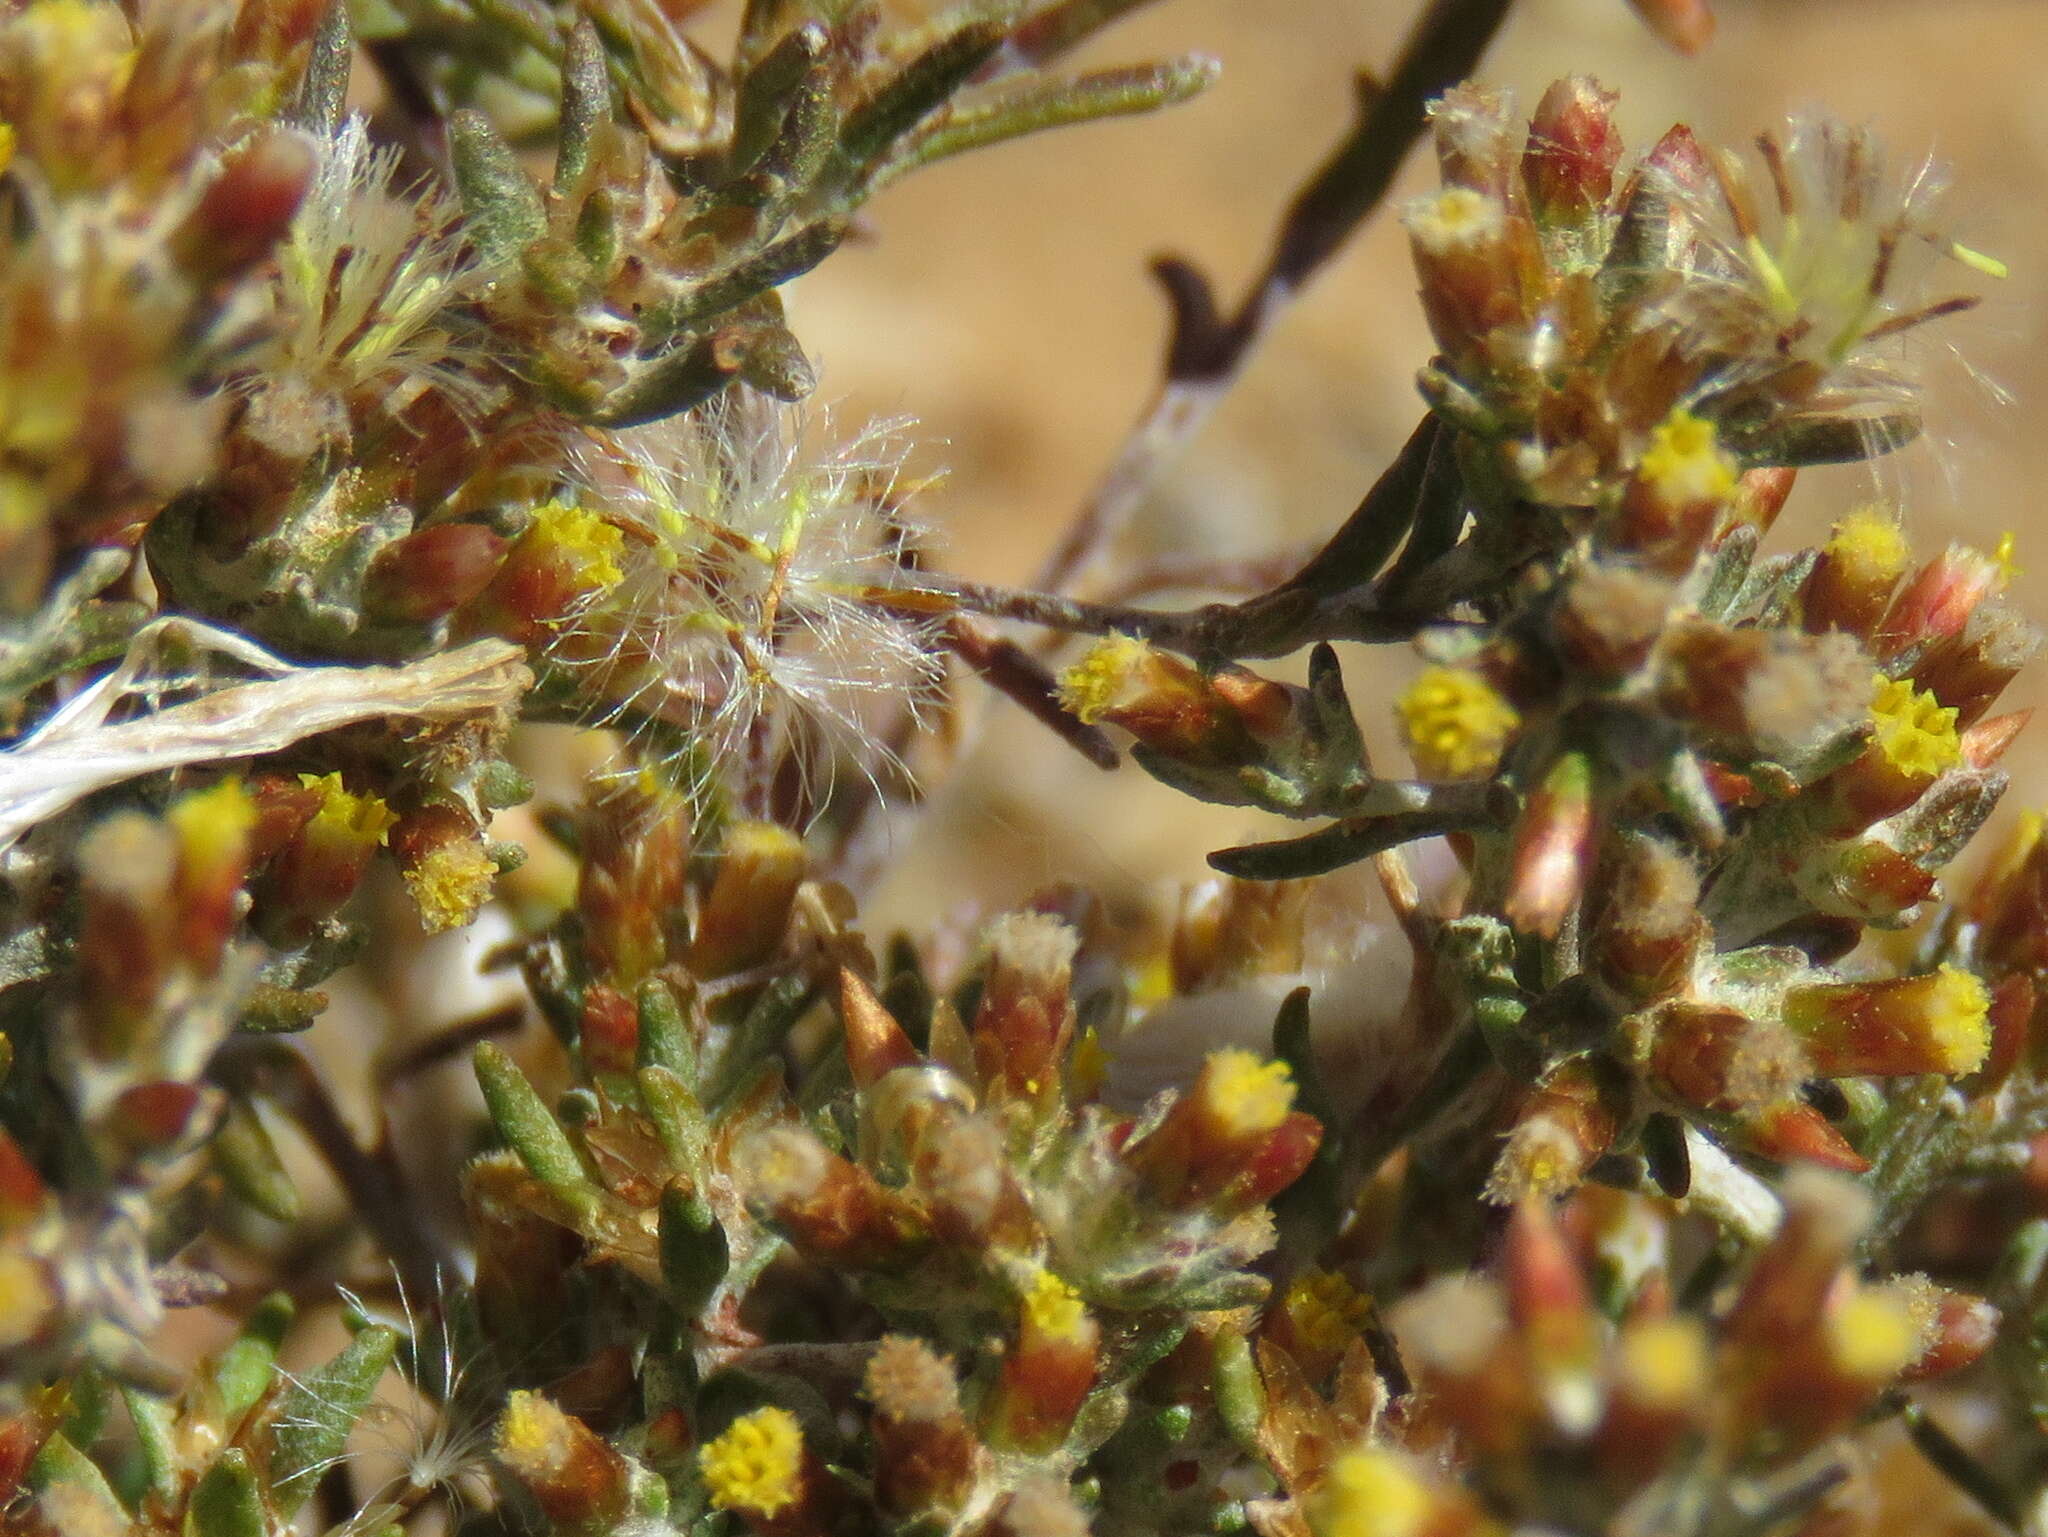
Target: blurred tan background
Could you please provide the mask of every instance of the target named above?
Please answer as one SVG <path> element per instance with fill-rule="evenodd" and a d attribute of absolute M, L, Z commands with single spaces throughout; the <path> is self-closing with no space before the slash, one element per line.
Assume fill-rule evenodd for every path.
<path fill-rule="evenodd" d="M 1191 256 L 1233 297 L 1263 253 L 1280 207 L 1345 126 L 1353 69 L 1389 64 L 1416 6 L 1411 0 L 1163 0 L 1096 41 L 1081 62 L 1100 66 L 1198 50 L 1222 60 L 1222 80 L 1196 102 L 1147 118 L 1074 129 L 971 156 L 903 183 L 871 208 L 872 242 L 843 252 L 791 293 L 794 318 L 841 418 L 907 413 L 922 422 L 923 465 L 950 472 L 923 507 L 955 569 L 982 578 L 1023 581 L 1054 542 L 1150 394 L 1160 363 L 1165 309 L 1143 268 L 1162 249 Z M 1879 489 L 1902 497 L 1919 547 L 2019 532 L 2020 600 L 2048 619 L 2048 529 L 2034 493 L 2048 408 L 2048 3 L 2035 0 L 1721 0 L 1719 37 L 1703 57 L 1686 60 L 1659 46 L 1620 0 L 1522 0 L 1484 70 L 1528 107 L 1556 75 L 1586 71 L 1622 94 L 1620 118 L 1633 150 L 1678 119 L 1733 145 L 1790 111 L 1817 105 L 1876 127 L 1901 162 L 1933 151 L 1955 174 L 1949 221 L 1960 238 L 2009 262 L 2013 276 L 1927 342 L 1930 436 L 1884 469 L 1808 473 L 1775 539 L 1784 548 Z M 1163 549 L 1248 553 L 1305 540 L 1336 525 L 1413 424 L 1419 408 L 1411 377 L 1429 352 L 1400 229 L 1385 213 L 1326 270 L 1263 348 L 1229 402 L 1151 499 L 1129 544 L 1135 559 Z M 1198 873 L 1205 849 L 1278 830 L 1245 813 L 1192 806 L 1130 767 L 1104 776 L 1007 708 L 990 711 L 971 762 L 900 845 L 875 917 L 925 920 L 964 904 L 1014 901 L 1052 878 L 1079 878 L 1127 900 L 1155 881 Z M 1408 665 L 1405 653 L 1383 650 L 1346 656 L 1347 675 L 1368 727 L 1384 743 L 1388 694 Z M 2048 799 L 2048 742 L 2021 746 L 2013 801 Z M 1433 185 L 1433 169 L 1416 161 L 1404 173 L 1393 202 Z M 2013 702 L 2038 701 L 2048 667 L 2038 667 Z"/>

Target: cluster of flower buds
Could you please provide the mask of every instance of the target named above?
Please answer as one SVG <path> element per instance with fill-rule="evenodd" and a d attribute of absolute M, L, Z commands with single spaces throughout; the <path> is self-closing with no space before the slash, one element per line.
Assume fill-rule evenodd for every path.
<path fill-rule="evenodd" d="M 1554 1216 L 1545 1203 L 1525 1200 L 1510 1217 L 1493 1275 L 1440 1276 L 1394 1306 L 1388 1319 L 1416 1393 L 1399 1418 L 1400 1436 L 1413 1451 L 1449 1450 L 1521 1520 L 1542 1522 L 1570 1507 L 1600 1530 L 1628 1529 L 1668 1498 L 1668 1475 L 1702 1456 L 1722 1470 L 1731 1495 L 1746 1481 L 1762 1489 L 1821 1441 L 1849 1430 L 1887 1390 L 1956 1371 L 1984 1354 L 1997 1316 L 1984 1302 L 1915 1278 L 1877 1283 L 1857 1279 L 1850 1257 L 1867 1215 L 1867 1199 L 1851 1185 L 1816 1171 L 1787 1181 L 1785 1219 L 1717 1317 L 1674 1312 L 1661 1273 L 1641 1275 L 1603 1311 L 1586 1277 L 1586 1263 L 1617 1216 L 1600 1202 L 1578 1202 Z M 1352 1505 L 1341 1458 L 1305 1504 L 1318 1534 L 1345 1531 L 1342 1514 Z M 1391 1447 L 1365 1452 L 1391 1468 L 1409 1467 Z M 1426 1496 L 1448 1509 L 1463 1496 L 1441 1488 Z M 1420 1522 L 1401 1531 L 1472 1530 Z"/>
<path fill-rule="evenodd" d="M 1422 382 L 1439 412 L 1497 447 L 1501 473 L 1532 501 L 1559 507 L 1601 506 L 1630 477 L 1665 484 L 1624 493 L 1617 516 L 1652 570 L 1683 559 L 1716 488 L 1705 481 L 1673 482 L 1657 468 L 1659 427 L 1685 412 L 1740 427 L 1738 454 L 1746 463 L 1786 465 L 1864 454 L 1873 434 L 1898 442 L 1918 429 L 1911 385 L 1879 359 L 1884 340 L 1956 305 L 1921 306 L 1913 291 L 1922 251 L 1943 251 L 1981 272 L 1999 269 L 1938 233 L 1928 178 L 1890 179 L 1879 146 L 1863 131 L 1806 119 L 1760 141 L 1771 184 L 1765 208 L 1739 160 L 1703 149 L 1684 127 L 1673 129 L 1633 169 L 1624 166 L 1611 95 L 1581 77 L 1554 84 L 1522 134 L 1506 95 L 1469 87 L 1451 91 L 1433 109 L 1444 190 L 1414 202 L 1405 215 L 1425 306 L 1441 355 Z"/>

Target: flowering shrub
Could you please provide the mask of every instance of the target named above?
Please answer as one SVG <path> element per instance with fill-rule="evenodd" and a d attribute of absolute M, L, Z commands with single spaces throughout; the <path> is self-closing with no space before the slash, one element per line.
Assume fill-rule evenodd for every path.
<path fill-rule="evenodd" d="M 1559 81 L 1529 116 L 1472 76 L 1507 0 L 1433 0 L 1349 135 L 1296 197 L 1253 291 L 1227 311 L 1191 267 L 1165 264 L 1175 329 L 1158 406 L 1034 588 L 961 581 L 933 562 L 898 426 L 845 435 L 799 405 L 816 381 L 777 291 L 835 251 L 870 193 L 934 161 L 1036 130 L 1171 105 L 1212 77 L 1200 58 L 1072 76 L 1060 60 L 1135 0 L 966 5 L 913 25 L 867 1 L 750 0 L 722 57 L 687 27 L 698 4 L 29 0 L 0 15 L 0 553 L 0 1529 L 27 1535 L 1003 1537 L 1845 1534 L 1915 1530 L 1888 1477 L 1910 1461 L 2006 1528 L 2040 1529 L 2048 1374 L 2048 1091 L 2038 994 L 2048 974 L 2048 845 L 2035 818 L 1973 883 L 1940 883 L 1999 800 L 2022 715 L 1995 709 L 2041 637 L 2004 599 L 2011 542 L 1919 553 L 1893 509 L 1855 509 L 1818 549 L 1765 550 L 1801 467 L 1881 457 L 1923 428 L 1909 342 L 2002 272 L 1942 223 L 1935 173 L 1895 167 L 1868 131 L 1809 116 L 1733 155 L 1678 128 L 1632 155 L 1592 80 Z M 1443 184 L 1401 210 L 1431 334 L 1420 425 L 1353 514 L 1284 582 L 1184 611 L 1088 596 L 1134 497 L 1424 139 Z M 916 748 L 987 687 L 1098 764 L 1128 756 L 1180 793 L 1315 823 L 1298 837 L 1216 851 L 1217 874 L 1153 922 L 1062 886 L 959 941 L 865 933 L 857 907 L 884 800 L 913 801 L 938 775 Z M 375 1064 L 367 1107 L 334 1081 L 364 988 L 404 1002 L 412 933 L 495 932 L 478 1011 Z M 1370 762 L 1333 643 L 1411 644 L 1426 665 L 1390 709 L 1414 777 Z M 423 1070 L 462 1056 L 482 1093 L 395 1128 L 387 1108 Z M 1705 0 L 1636 0 L 1644 20 L 1683 50 L 1706 43 Z M 459 1220 L 421 1194 L 434 1160 L 461 1164 Z M 208 1350 L 171 1317 L 200 1308 L 234 1326 Z M 1306 650 L 1302 684 L 1253 665 Z"/>

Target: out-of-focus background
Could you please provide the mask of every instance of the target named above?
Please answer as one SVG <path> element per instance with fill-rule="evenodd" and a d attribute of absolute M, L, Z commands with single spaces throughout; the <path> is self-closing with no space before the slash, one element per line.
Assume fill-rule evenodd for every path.
<path fill-rule="evenodd" d="M 842 420 L 906 413 L 921 422 L 922 467 L 949 471 L 922 507 L 954 569 L 985 579 L 1025 581 L 1062 532 L 1155 386 L 1166 317 L 1144 263 L 1165 249 L 1191 257 L 1232 297 L 1256 267 L 1289 195 L 1347 125 L 1354 70 L 1387 66 L 1419 4 L 1411 0 L 1162 0 L 1096 41 L 1081 62 L 1099 66 L 1198 50 L 1222 61 L 1221 81 L 1195 102 L 1153 117 L 1077 129 L 976 155 L 909 180 L 871 207 L 872 241 L 844 251 L 790 294 L 795 326 L 822 365 L 822 394 Z M 1644 147 L 1675 120 L 1735 146 L 1790 111 L 1817 106 L 1876 128 L 1901 163 L 1933 153 L 1954 172 L 1949 222 L 1959 239 L 2008 261 L 2013 276 L 1994 286 L 1953 268 L 1956 289 L 1990 288 L 1980 310 L 1928 333 L 1929 438 L 1882 468 L 1807 473 L 1773 540 L 1809 541 L 1853 502 L 1881 493 L 1902 498 L 1919 549 L 2018 532 L 2018 600 L 2048 621 L 2048 519 L 2037 518 L 2037 482 L 2048 456 L 2048 3 L 2023 0 L 1721 0 L 1719 36 L 1702 58 L 1682 59 L 1656 43 L 1621 0 L 1522 0 L 1483 72 L 1529 107 L 1557 75 L 1585 71 L 1621 94 L 1620 119 L 1632 147 Z M 1395 209 L 1435 180 L 1418 155 L 1380 217 L 1330 266 L 1269 339 L 1229 400 L 1146 506 L 1126 552 L 1138 562 L 1168 551 L 1246 554 L 1307 541 L 1335 526 L 1412 427 L 1419 410 L 1412 374 L 1430 354 Z M 1056 879 L 1082 879 L 1118 903 L 1200 870 L 1206 849 L 1285 830 L 1246 813 L 1194 806 L 1129 766 L 1106 776 L 1000 704 L 985 713 L 973 756 L 921 820 L 899 833 L 897 863 L 870 908 L 873 919 L 917 921 L 1017 900 Z M 1404 652 L 1351 651 L 1346 674 L 1376 747 L 1391 755 L 1387 701 L 1410 665 Z M 2048 726 L 2017 748 L 2009 806 L 2048 799 Z M 2015 706 L 2042 698 L 2047 663 L 2008 696 Z"/>

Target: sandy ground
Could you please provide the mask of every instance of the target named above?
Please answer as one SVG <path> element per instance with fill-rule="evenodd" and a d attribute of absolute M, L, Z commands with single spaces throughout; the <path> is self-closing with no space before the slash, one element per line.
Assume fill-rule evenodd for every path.
<path fill-rule="evenodd" d="M 1149 393 L 1164 332 L 1163 308 L 1143 269 L 1150 254 L 1172 249 L 1198 260 L 1228 293 L 1246 281 L 1292 188 L 1344 126 L 1353 69 L 1388 62 L 1415 6 L 1348 0 L 1164 0 L 1096 43 L 1083 62 L 1104 65 L 1197 50 L 1222 60 L 1222 81 L 1198 101 L 1156 117 L 1073 130 L 970 157 L 902 184 L 872 207 L 873 242 L 843 253 L 791 292 L 794 325 L 823 365 L 823 392 L 843 417 L 907 413 L 922 422 L 923 464 L 950 472 L 924 506 L 955 568 L 986 578 L 1023 580 L 1057 538 Z M 1632 145 L 1645 145 L 1674 120 L 1736 145 L 1789 111 L 1817 105 L 1876 127 L 1901 161 L 1934 152 L 1954 170 L 1953 223 L 1960 237 L 2007 260 L 2014 275 L 1928 348 L 1930 437 L 1884 470 L 1809 473 L 1776 536 L 1784 547 L 1880 488 L 1902 497 L 1920 546 L 2019 532 L 2020 601 L 2048 617 L 2048 555 L 2032 493 L 2048 373 L 2048 231 L 2040 189 L 2048 183 L 2048 5 L 2036 0 L 1724 0 L 1719 38 L 1705 57 L 1687 61 L 1660 48 L 1617 0 L 1525 0 L 1486 65 L 1528 105 L 1557 74 L 1583 70 L 1622 93 L 1621 121 Z M 1415 421 L 1414 370 L 1429 354 L 1401 232 L 1384 216 L 1330 265 L 1261 351 L 1229 402 L 1150 500 L 1128 545 L 1133 560 L 1167 549 L 1247 554 L 1307 540 L 1335 525 Z M 878 912 L 907 919 L 1020 898 L 1052 878 L 1080 878 L 1127 899 L 1158 880 L 1195 874 L 1205 849 L 1271 830 L 1255 816 L 1192 806 L 1130 768 L 1103 776 L 1007 710 L 995 711 L 968 766 L 902 841 Z M 1368 728 L 1386 741 L 1386 698 L 1410 665 L 1404 653 L 1356 651 L 1345 661 Z M 2048 798 L 2048 745 L 2018 749 L 2014 803 Z M 1396 197 L 1425 190 L 1433 173 L 1411 163 Z M 2045 670 L 2011 697 L 2035 702 Z"/>

